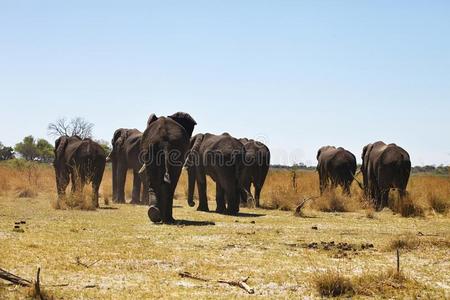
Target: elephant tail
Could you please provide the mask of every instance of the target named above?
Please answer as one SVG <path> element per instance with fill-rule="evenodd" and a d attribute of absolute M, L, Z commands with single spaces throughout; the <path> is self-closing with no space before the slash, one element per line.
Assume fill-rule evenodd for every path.
<path fill-rule="evenodd" d="M 164 143 L 163 145 L 164 157 L 165 174 L 164 175 L 164 182 L 170 184 L 171 182 L 171 180 L 169 170 L 169 156 L 168 143 Z"/>

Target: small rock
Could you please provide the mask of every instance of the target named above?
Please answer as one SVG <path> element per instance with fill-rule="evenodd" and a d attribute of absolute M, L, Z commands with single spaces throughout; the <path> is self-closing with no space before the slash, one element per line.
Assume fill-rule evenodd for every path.
<path fill-rule="evenodd" d="M 312 229 L 314 230 L 318 230 L 318 226 L 313 226 Z"/>

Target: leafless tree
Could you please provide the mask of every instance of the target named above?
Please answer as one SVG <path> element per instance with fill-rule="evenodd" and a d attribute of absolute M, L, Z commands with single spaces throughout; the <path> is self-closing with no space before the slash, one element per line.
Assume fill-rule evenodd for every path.
<path fill-rule="evenodd" d="M 78 136 L 82 138 L 91 138 L 93 129 L 94 128 L 94 124 L 80 117 L 77 117 L 70 120 L 63 118 L 58 119 L 57 121 L 48 125 L 48 134 L 53 137 L 66 136 Z"/>

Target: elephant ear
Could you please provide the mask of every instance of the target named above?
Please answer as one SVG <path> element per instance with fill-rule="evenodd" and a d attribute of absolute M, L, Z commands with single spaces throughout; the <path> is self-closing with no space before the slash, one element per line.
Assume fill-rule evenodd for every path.
<path fill-rule="evenodd" d="M 324 147 L 323 147 L 319 149 L 316 156 L 317 160 L 319 160 L 319 158 L 322 152 Z"/>
<path fill-rule="evenodd" d="M 65 149 L 68 143 L 69 138 L 66 136 L 62 136 L 56 140 L 55 143 L 54 153 L 55 155 L 55 161 L 56 161 L 62 158 L 64 154 Z"/>
<path fill-rule="evenodd" d="M 185 129 L 189 136 L 191 138 L 195 125 L 197 125 L 196 121 L 187 113 L 182 112 L 178 112 L 168 117 L 169 118 L 173 120 L 179 124 Z"/>
<path fill-rule="evenodd" d="M 368 156 L 368 152 L 369 154 L 371 147 L 372 149 L 372 144 L 370 144 L 366 145 L 363 149 L 362 155 L 361 157 L 364 163 L 364 161 L 367 154 Z"/>
<path fill-rule="evenodd" d="M 154 114 L 151 114 L 148 119 L 147 123 L 147 127 L 151 126 L 149 125 L 151 124 L 159 118 Z"/>

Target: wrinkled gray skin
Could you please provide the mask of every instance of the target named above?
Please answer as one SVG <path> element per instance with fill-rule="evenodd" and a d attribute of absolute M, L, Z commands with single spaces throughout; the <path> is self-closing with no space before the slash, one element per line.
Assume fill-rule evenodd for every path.
<path fill-rule="evenodd" d="M 188 192 L 188 204 L 192 207 L 196 205 L 193 200 L 195 183 L 197 183 L 199 198 L 199 211 L 209 211 L 207 196 L 207 186 L 206 175 L 208 175 L 216 182 L 216 201 L 217 203 L 216 212 L 224 214 L 237 215 L 239 211 L 240 196 L 241 188 L 240 178 L 243 170 L 243 161 L 245 153 L 245 149 L 242 143 L 228 134 L 216 135 L 207 133 L 205 134 L 197 134 L 191 140 L 191 148 L 186 165 L 188 172 L 188 179 L 189 183 Z"/>
<path fill-rule="evenodd" d="M 251 139 L 244 138 L 239 140 L 244 146 L 245 150 L 245 161 L 241 177 L 241 182 L 244 189 L 241 193 L 241 203 L 246 206 L 251 199 L 249 199 L 247 192 L 251 192 L 251 185 L 253 184 L 255 191 L 254 198 L 256 207 L 260 207 L 260 195 L 266 179 L 270 166 L 270 151 L 268 147 L 262 143 Z"/>
<path fill-rule="evenodd" d="M 146 163 L 142 171 L 142 176 L 147 180 L 150 206 L 148 214 L 152 222 L 157 223 L 162 222 L 166 224 L 174 224 L 175 220 L 172 214 L 174 193 L 186 158 L 186 154 L 189 149 L 190 141 L 196 122 L 189 114 L 180 112 L 168 117 L 158 117 L 151 115 L 148 121 L 148 126 L 143 135 L 140 148 Z"/>
<path fill-rule="evenodd" d="M 97 143 L 89 139 L 81 139 L 78 137 L 63 136 L 55 141 L 55 152 L 54 168 L 55 170 L 58 198 L 64 197 L 67 186 L 72 180 L 72 193 L 81 192 L 86 184 L 92 183 L 93 197 L 93 201 L 98 208 L 99 204 L 98 202 L 99 192 L 99 188 L 102 180 L 106 162 L 106 155 L 102 147 Z"/>
<path fill-rule="evenodd" d="M 111 153 L 107 159 L 107 161 L 111 161 L 112 165 L 112 175 L 113 201 L 119 203 L 125 203 L 125 186 L 128 169 L 133 169 L 133 186 L 131 203 L 148 205 L 148 194 L 146 190 L 146 184 L 141 179 L 139 172 L 142 166 L 142 162 L 139 161 L 140 145 L 142 137 L 142 133 L 136 129 L 124 129 L 122 128 L 115 131 L 112 141 L 111 141 L 113 148 Z"/>
<path fill-rule="evenodd" d="M 341 147 L 337 148 L 333 146 L 326 146 L 319 149 L 317 155 L 318 164 L 317 166 L 317 170 L 319 174 L 320 189 L 321 195 L 330 185 L 334 190 L 339 184 L 343 189 L 344 193 L 350 195 L 350 187 L 354 179 L 357 167 L 356 157 L 350 152 Z"/>
<path fill-rule="evenodd" d="M 375 205 L 377 210 L 381 210 L 388 205 L 389 193 L 390 189 L 398 189 L 401 199 L 406 195 L 406 190 L 410 175 L 411 169 L 411 163 L 409 154 L 402 148 L 394 144 L 387 145 L 381 141 L 365 146 L 363 150 L 362 157 L 363 162 L 361 167 L 361 171 L 363 175 L 364 183 L 364 187 L 366 198 L 373 199 Z"/>

